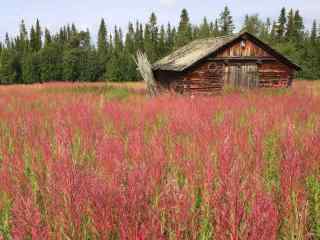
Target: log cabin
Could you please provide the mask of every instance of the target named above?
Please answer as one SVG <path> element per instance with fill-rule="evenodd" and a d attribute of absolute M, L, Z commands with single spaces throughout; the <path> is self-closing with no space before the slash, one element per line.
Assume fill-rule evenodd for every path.
<path fill-rule="evenodd" d="M 295 73 L 302 69 L 286 57 L 253 35 L 247 32 L 242 32 L 237 35 L 196 40 L 179 49 L 162 59 L 153 64 L 152 68 L 155 80 L 159 89 L 173 91 L 184 94 L 211 93 L 221 92 L 225 86 L 229 86 L 237 88 L 242 88 L 287 87 L 291 86 Z"/>

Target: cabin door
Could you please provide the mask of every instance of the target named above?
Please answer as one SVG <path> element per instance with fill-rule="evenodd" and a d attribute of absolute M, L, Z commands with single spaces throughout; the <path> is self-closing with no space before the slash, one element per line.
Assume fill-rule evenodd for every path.
<path fill-rule="evenodd" d="M 259 86 L 259 80 L 258 65 L 256 64 L 238 64 L 236 65 L 229 65 L 225 67 L 225 82 L 229 85 L 238 88 L 254 88 Z"/>

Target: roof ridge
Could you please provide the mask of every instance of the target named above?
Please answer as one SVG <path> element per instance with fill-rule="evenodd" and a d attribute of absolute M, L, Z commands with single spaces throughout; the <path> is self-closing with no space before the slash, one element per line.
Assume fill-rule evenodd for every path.
<path fill-rule="evenodd" d="M 167 56 L 159 60 L 153 64 L 153 69 L 156 70 L 163 69 L 161 70 L 176 71 L 182 71 L 191 66 L 198 61 L 203 58 L 208 56 L 218 50 L 225 45 L 230 43 L 241 37 L 246 34 L 247 34 L 257 41 L 262 42 L 259 44 L 264 44 L 271 51 L 279 57 L 279 56 L 286 62 L 290 64 L 294 64 L 284 56 L 273 49 L 265 43 L 249 33 L 243 31 L 238 33 L 230 35 L 226 35 L 217 37 L 213 37 L 198 39 L 196 39 L 181 47 L 177 49 Z"/>

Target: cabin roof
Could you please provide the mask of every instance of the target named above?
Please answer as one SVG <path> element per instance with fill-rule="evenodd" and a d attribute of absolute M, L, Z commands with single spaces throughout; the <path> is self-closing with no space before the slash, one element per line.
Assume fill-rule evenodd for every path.
<path fill-rule="evenodd" d="M 286 57 L 278 52 L 272 48 L 267 44 L 263 42 L 251 34 L 247 32 L 242 32 L 235 35 L 231 35 L 222 37 L 208 38 L 196 40 L 178 49 L 169 55 L 158 61 L 153 64 L 153 70 L 174 71 L 183 71 L 192 66 L 201 60 L 205 58 L 223 48 L 236 41 L 240 38 L 244 38 L 252 40 L 252 41 L 275 57 L 281 62 L 292 67 L 296 70 L 301 70 L 301 68 Z"/>

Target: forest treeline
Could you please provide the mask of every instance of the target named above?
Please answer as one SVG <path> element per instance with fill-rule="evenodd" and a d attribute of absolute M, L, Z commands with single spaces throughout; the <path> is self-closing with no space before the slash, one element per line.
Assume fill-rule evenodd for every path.
<path fill-rule="evenodd" d="M 196 25 L 192 24 L 186 9 L 182 10 L 178 26 L 174 26 L 169 23 L 165 25 L 158 25 L 156 14 L 152 13 L 147 23 L 136 22 L 128 24 L 128 29 L 124 32 L 120 27 L 116 26 L 112 29 L 108 29 L 105 20 L 101 20 L 98 34 L 97 43 L 93 43 L 89 30 L 79 30 L 75 24 L 62 26 L 58 32 L 54 33 L 40 25 L 39 19 L 29 30 L 22 19 L 19 34 L 13 38 L 6 34 L 4 42 L 0 43 L 0 84 L 29 83 L 55 81 L 96 81 L 100 80 L 119 81 L 135 81 L 140 79 L 133 57 L 138 49 L 146 52 L 151 62 L 153 62 L 178 48 L 195 39 L 209 37 L 215 37 L 233 34 L 236 28 L 230 9 L 226 6 L 219 16 L 212 21 L 204 17 L 202 23 Z M 287 55 L 292 60 L 303 68 L 298 77 L 308 79 L 320 79 L 320 36 L 317 22 L 314 21 L 311 30 L 305 27 L 303 19 L 298 10 L 282 8 L 278 19 L 273 21 L 269 18 L 263 20 L 257 15 L 246 15 L 240 30 L 245 30 L 259 37 L 281 52 Z"/>

